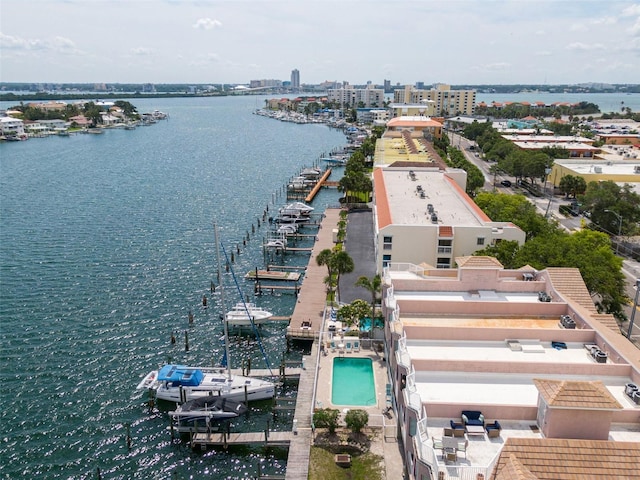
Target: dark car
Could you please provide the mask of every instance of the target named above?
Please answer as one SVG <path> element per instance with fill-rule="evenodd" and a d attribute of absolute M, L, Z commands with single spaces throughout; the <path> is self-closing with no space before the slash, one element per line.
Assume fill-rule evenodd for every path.
<path fill-rule="evenodd" d="M 505 187 L 510 187 L 512 186 L 512 182 L 508 180 L 503 180 L 502 182 L 501 180 L 501 185 Z"/>

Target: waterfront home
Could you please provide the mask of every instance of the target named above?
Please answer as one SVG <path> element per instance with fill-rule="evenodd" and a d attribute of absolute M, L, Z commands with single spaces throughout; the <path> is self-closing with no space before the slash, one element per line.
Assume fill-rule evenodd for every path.
<path fill-rule="evenodd" d="M 5 137 L 17 138 L 21 138 L 25 137 L 24 123 L 23 120 L 6 116 L 2 116 L 0 119 L 0 136 Z"/>
<path fill-rule="evenodd" d="M 457 257 L 455 270 L 391 263 L 384 270 L 383 310 L 388 377 L 400 423 L 400 436 L 404 446 L 405 460 L 411 479 L 488 478 L 572 479 L 582 478 L 640 478 L 639 469 L 625 470 L 628 466 L 640 464 L 640 367 L 637 348 L 622 336 L 614 316 L 598 312 L 577 268 L 548 268 L 539 272 L 529 266 L 515 270 L 505 269 L 492 257 Z M 592 453 L 591 465 L 604 465 L 604 471 L 593 469 L 587 474 L 582 448 Z M 544 450 L 544 461 L 536 463 L 529 453 Z M 510 470 L 522 464 L 524 476 L 509 476 Z M 620 465 L 611 459 L 620 456 L 626 457 Z M 569 463 L 568 458 L 583 460 Z M 561 462 L 562 470 L 553 470 Z"/>

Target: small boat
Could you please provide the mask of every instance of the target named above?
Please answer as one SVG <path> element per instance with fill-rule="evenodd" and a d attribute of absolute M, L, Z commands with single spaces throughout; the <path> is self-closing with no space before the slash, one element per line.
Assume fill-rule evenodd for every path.
<path fill-rule="evenodd" d="M 275 386 L 273 382 L 261 379 L 232 374 L 229 369 L 219 368 L 193 367 L 171 364 L 166 364 L 159 370 L 150 372 L 136 387 L 140 390 L 153 390 L 157 399 L 178 403 L 183 403 L 195 399 L 213 395 L 237 401 L 252 401 L 273 398 L 275 394 Z"/>
<path fill-rule="evenodd" d="M 294 224 L 305 223 L 310 221 L 309 215 L 303 215 L 297 211 L 280 211 L 278 217 L 274 221 L 281 224 Z"/>
<path fill-rule="evenodd" d="M 190 430 L 197 425 L 205 428 L 212 420 L 221 420 L 235 418 L 246 413 L 248 409 L 244 403 L 239 402 L 215 395 L 198 398 L 184 403 L 178 406 L 175 411 L 168 412 L 173 420 L 177 422 L 179 431 L 186 429 Z"/>
<path fill-rule="evenodd" d="M 346 165 L 347 161 L 346 159 L 337 157 L 324 157 L 320 159 L 328 164 L 339 165 Z"/>
<path fill-rule="evenodd" d="M 300 272 L 291 272 L 268 270 L 259 270 L 255 269 L 248 272 L 245 276 L 246 279 L 256 280 L 270 280 L 293 281 L 298 281 L 300 277 Z"/>
<path fill-rule="evenodd" d="M 261 308 L 252 303 L 238 302 L 230 311 L 226 313 L 225 318 L 229 325 L 244 326 L 250 326 L 253 324 L 260 324 L 270 319 L 273 315 L 272 313 Z"/>
<path fill-rule="evenodd" d="M 297 213 L 304 216 L 306 215 L 310 215 L 314 208 L 302 202 L 295 202 L 286 205 L 279 210 L 280 213 L 290 214 Z"/>
<path fill-rule="evenodd" d="M 297 233 L 298 229 L 298 225 L 296 224 L 281 224 L 277 229 L 275 233 L 288 235 Z"/>

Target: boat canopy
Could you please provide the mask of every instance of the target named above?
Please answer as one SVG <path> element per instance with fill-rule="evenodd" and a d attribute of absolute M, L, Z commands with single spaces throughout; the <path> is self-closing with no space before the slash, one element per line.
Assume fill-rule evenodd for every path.
<path fill-rule="evenodd" d="M 163 382 L 171 382 L 175 386 L 198 386 L 204 378 L 204 374 L 202 370 L 179 365 L 166 365 L 158 372 L 158 381 Z"/>

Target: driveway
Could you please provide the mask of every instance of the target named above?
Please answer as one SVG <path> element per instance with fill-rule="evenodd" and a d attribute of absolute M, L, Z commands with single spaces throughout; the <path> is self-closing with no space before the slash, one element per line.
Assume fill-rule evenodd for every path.
<path fill-rule="evenodd" d="M 373 277 L 376 273 L 373 220 L 373 213 L 370 211 L 357 211 L 348 214 L 347 232 L 345 243 L 345 249 L 354 261 L 355 267 L 354 271 L 349 274 L 342 274 L 340 281 L 340 301 L 343 303 L 350 303 L 356 299 L 362 299 L 368 302 L 371 302 L 371 294 L 364 288 L 355 286 L 355 283 L 360 276 Z"/>

